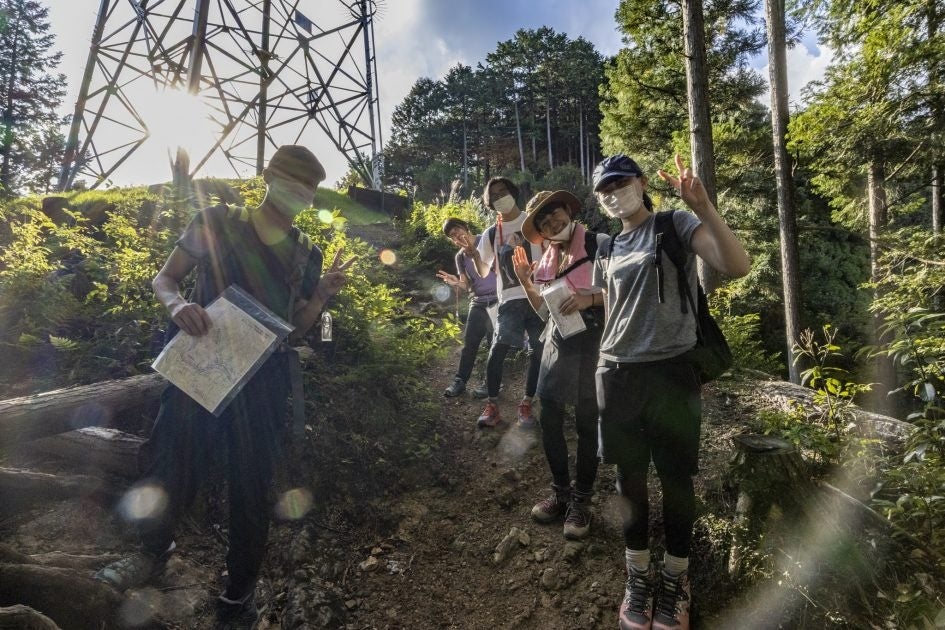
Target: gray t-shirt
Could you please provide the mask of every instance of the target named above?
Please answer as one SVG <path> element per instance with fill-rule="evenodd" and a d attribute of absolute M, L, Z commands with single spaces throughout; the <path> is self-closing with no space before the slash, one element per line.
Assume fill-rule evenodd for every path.
<path fill-rule="evenodd" d="M 673 358 L 692 348 L 696 342 L 696 321 L 688 305 L 686 314 L 681 311 L 676 268 L 664 250 L 662 257 L 664 303 L 659 303 L 657 274 L 655 263 L 655 215 L 651 214 L 645 221 L 631 232 L 618 235 L 614 238 L 609 259 L 595 260 L 593 285 L 605 289 L 608 312 L 600 348 L 600 359 L 624 363 L 637 363 Z M 696 303 L 697 274 L 694 254 L 689 246 L 692 234 L 701 223 L 692 212 L 677 211 L 673 216 L 675 228 L 686 255 L 686 272 L 689 285 Z"/>

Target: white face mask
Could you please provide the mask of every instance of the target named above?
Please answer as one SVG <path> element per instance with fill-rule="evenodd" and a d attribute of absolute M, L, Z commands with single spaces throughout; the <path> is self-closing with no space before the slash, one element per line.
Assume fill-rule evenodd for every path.
<path fill-rule="evenodd" d="M 506 195 L 492 202 L 493 209 L 501 214 L 508 214 L 517 205 L 512 195 Z"/>
<path fill-rule="evenodd" d="M 275 208 L 287 218 L 293 219 L 300 213 L 312 205 L 312 194 L 303 187 L 276 179 L 268 184 L 267 195 Z"/>
<path fill-rule="evenodd" d="M 637 213 L 643 205 L 642 186 L 638 178 L 630 184 L 607 194 L 599 194 L 598 197 L 602 207 L 610 216 L 620 219 L 630 217 Z"/>
<path fill-rule="evenodd" d="M 570 240 L 573 232 L 574 225 L 573 221 L 564 228 L 556 234 L 550 237 L 546 237 L 551 241 L 558 242 L 566 242 Z"/>

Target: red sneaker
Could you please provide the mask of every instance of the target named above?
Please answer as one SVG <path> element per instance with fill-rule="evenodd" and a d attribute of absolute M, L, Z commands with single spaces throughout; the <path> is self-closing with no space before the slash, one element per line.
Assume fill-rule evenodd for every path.
<path fill-rule="evenodd" d="M 501 420 L 499 410 L 496 404 L 490 401 L 486 403 L 486 405 L 482 413 L 477 420 L 477 427 L 482 428 L 487 427 L 491 428 L 496 426 Z"/>
<path fill-rule="evenodd" d="M 518 427 L 529 429 L 536 427 L 537 422 L 536 418 L 532 415 L 532 404 L 530 400 L 522 400 L 518 406 Z"/>

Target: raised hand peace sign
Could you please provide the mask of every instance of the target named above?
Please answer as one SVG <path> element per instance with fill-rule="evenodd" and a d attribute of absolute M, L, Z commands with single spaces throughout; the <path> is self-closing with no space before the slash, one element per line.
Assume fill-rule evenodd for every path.
<path fill-rule="evenodd" d="M 675 154 L 675 165 L 680 176 L 676 177 L 660 169 L 656 172 L 665 181 L 671 184 L 679 193 L 682 200 L 698 214 L 702 210 L 711 204 L 706 190 L 699 177 L 695 176 L 691 168 L 686 166 L 679 154 Z"/>
<path fill-rule="evenodd" d="M 357 257 L 353 256 L 344 262 L 341 262 L 343 248 L 339 248 L 336 252 L 332 263 L 327 272 L 324 273 L 318 286 L 320 292 L 324 299 L 328 299 L 339 291 L 346 281 L 345 271 L 353 264 Z"/>

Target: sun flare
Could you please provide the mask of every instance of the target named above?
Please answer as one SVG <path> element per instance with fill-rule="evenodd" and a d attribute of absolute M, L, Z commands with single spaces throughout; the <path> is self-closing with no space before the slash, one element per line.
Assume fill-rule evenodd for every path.
<path fill-rule="evenodd" d="M 202 99 L 183 90 L 170 88 L 161 88 L 151 94 L 149 98 L 143 99 L 140 108 L 140 113 L 148 131 L 148 144 L 157 145 L 172 152 L 180 146 L 193 156 L 198 150 L 210 148 L 216 125 L 210 117 L 210 110 Z"/>

